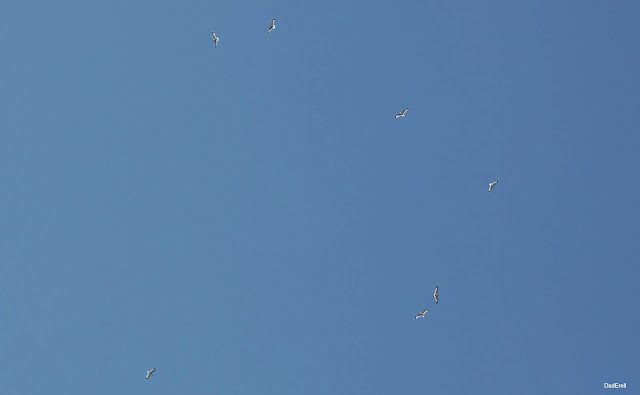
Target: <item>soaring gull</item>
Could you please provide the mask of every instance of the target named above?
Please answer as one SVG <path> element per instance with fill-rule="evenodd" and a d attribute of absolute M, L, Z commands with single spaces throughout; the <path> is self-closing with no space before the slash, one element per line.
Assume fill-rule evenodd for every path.
<path fill-rule="evenodd" d="M 400 117 L 404 117 L 406 113 L 408 110 L 408 108 L 405 108 L 405 109 L 401 111 L 401 112 L 396 115 L 395 114 L 395 119 L 399 118 Z"/>
<path fill-rule="evenodd" d="M 424 310 L 415 316 L 415 319 L 422 318 L 424 318 L 426 313 L 429 312 L 429 309 L 426 309 Z"/>
<path fill-rule="evenodd" d="M 270 34 L 273 29 L 275 29 L 275 19 L 276 21 L 275 17 L 271 22 L 271 24 L 268 30 L 268 34 Z"/>
<path fill-rule="evenodd" d="M 494 180 L 496 181 L 490 183 L 489 186 L 488 192 L 491 192 L 493 188 L 498 182 L 498 180 Z"/>

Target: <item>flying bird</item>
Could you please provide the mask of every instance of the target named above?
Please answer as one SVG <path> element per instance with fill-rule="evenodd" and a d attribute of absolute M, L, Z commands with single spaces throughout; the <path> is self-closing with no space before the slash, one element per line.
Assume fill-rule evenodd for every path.
<path fill-rule="evenodd" d="M 215 32 L 212 32 L 212 37 L 214 42 L 214 46 L 217 47 L 217 46 L 219 39 L 216 35 Z"/>
<path fill-rule="evenodd" d="M 154 369 L 148 370 L 146 375 L 146 379 L 149 379 L 154 372 L 155 372 L 156 368 L 152 368 Z"/>
<path fill-rule="evenodd" d="M 268 34 L 270 34 L 273 29 L 275 29 L 275 19 L 276 21 L 275 17 L 271 22 L 271 24 L 268 30 Z"/>
<path fill-rule="evenodd" d="M 406 113 L 408 110 L 408 108 L 405 108 L 405 109 L 401 111 L 401 112 L 396 115 L 395 114 L 395 119 L 399 118 L 400 117 L 404 117 Z"/>
<path fill-rule="evenodd" d="M 415 319 L 422 318 L 424 318 L 426 313 L 429 312 L 429 309 L 425 309 L 425 310 L 421 312 L 415 316 Z"/>
<path fill-rule="evenodd" d="M 491 192 L 493 188 L 498 182 L 498 180 L 494 180 L 496 181 L 490 183 L 489 186 L 488 192 Z"/>
<path fill-rule="evenodd" d="M 433 294 L 434 299 L 435 299 L 436 304 L 438 304 L 438 287 L 437 285 Z"/>

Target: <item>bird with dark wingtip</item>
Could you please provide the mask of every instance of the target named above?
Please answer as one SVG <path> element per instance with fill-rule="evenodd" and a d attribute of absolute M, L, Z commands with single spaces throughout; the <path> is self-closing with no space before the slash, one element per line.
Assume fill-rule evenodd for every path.
<path fill-rule="evenodd" d="M 275 22 L 276 18 L 273 18 L 271 22 L 271 24 L 269 28 L 267 33 L 270 34 L 273 29 L 275 29 Z"/>
<path fill-rule="evenodd" d="M 490 183 L 489 186 L 488 192 L 491 192 L 492 190 L 498 182 L 498 180 L 494 180 L 496 181 Z"/>
<path fill-rule="evenodd" d="M 401 111 L 401 112 L 396 115 L 395 114 L 395 119 L 398 119 L 400 117 L 405 117 L 405 115 L 408 110 L 408 108 L 406 108 Z"/>
<path fill-rule="evenodd" d="M 424 318 L 426 313 L 429 312 L 429 309 L 426 309 L 424 310 L 415 316 L 415 319 L 422 318 Z"/>

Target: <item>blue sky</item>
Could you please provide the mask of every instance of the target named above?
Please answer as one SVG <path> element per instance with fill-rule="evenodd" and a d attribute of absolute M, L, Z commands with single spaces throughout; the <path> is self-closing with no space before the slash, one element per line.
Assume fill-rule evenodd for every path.
<path fill-rule="evenodd" d="M 477 394 L 606 393 L 603 382 L 627 382 L 630 393 L 640 386 L 639 296 L 640 214 L 638 207 L 640 154 L 639 3 L 631 1 L 442 2 L 334 1 L 160 2 L 13 2 L 3 7 L 0 172 L 0 312 L 0 385 L 3 394 L 409 394 L 418 393 Z M 412 319 L 423 308 L 432 309 L 424 320 Z M 436 307 L 430 294 L 440 286 L 440 302 Z M 212 29 L 221 38 L 217 49 L 211 44 Z M 393 115 L 407 106 L 407 117 L 396 120 Z M 275 31 L 266 35 L 271 18 L 277 18 Z M 158 368 L 151 380 L 144 380 L 146 370 Z M 492 193 L 486 191 L 492 180 L 500 181 Z"/>

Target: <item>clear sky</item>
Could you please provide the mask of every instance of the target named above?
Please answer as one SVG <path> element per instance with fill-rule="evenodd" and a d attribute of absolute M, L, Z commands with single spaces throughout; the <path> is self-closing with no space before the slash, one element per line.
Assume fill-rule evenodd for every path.
<path fill-rule="evenodd" d="M 640 269 L 640 54 L 639 1 L 314 1 L 72 1 L 8 2 L 1 12 L 0 183 L 0 386 L 2 395 L 199 394 L 603 394 L 603 382 L 628 382 L 628 395 L 640 389 L 639 293 Z M 440 303 L 436 306 L 430 294 L 440 286 Z M 425 319 L 413 320 L 423 308 L 431 308 Z M 212 47 L 211 30 L 220 36 L 218 48 Z M 150 381 L 143 378 L 152 366 L 158 369 Z M 277 18 L 275 31 L 267 35 L 270 19 Z M 500 182 L 490 194 L 486 189 L 495 178 Z M 406 118 L 393 116 L 407 106 Z"/>

